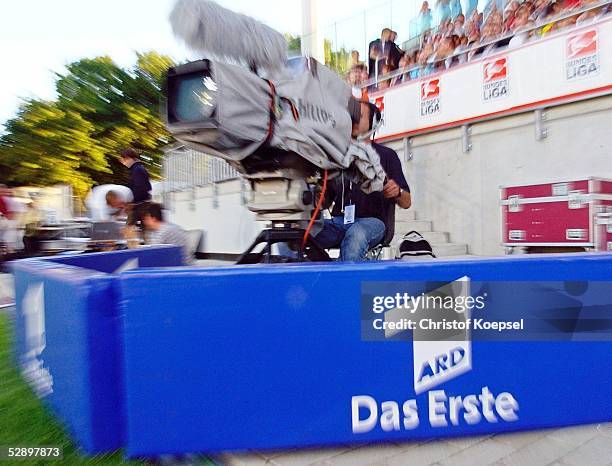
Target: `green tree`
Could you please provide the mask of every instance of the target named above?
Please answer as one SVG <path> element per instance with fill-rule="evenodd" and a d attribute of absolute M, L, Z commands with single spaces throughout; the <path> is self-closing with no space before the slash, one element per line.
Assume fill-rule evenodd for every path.
<path fill-rule="evenodd" d="M 82 113 L 87 120 L 94 122 L 96 129 L 95 137 L 104 148 L 107 160 L 111 169 L 110 173 L 92 173 L 93 178 L 97 183 L 125 182 L 125 169 L 117 162 L 117 154 L 122 148 L 131 147 L 148 154 L 148 169 L 155 178 L 158 174 L 162 154 L 160 148 L 170 142 L 171 138 L 167 132 L 160 117 L 162 106 L 162 88 L 166 69 L 173 64 L 171 59 L 153 52 L 142 54 L 138 54 L 137 63 L 131 73 L 118 67 L 107 57 L 100 57 L 92 60 L 87 59 L 71 64 L 68 68 L 69 73 L 58 80 L 57 87 L 60 106 L 74 109 Z"/>
<path fill-rule="evenodd" d="M 294 36 L 290 34 L 286 33 L 285 38 L 287 42 L 287 48 L 289 56 L 297 56 L 301 55 L 301 36 Z"/>
<path fill-rule="evenodd" d="M 126 183 L 127 170 L 118 163 L 118 153 L 122 148 L 132 147 L 146 154 L 148 168 L 153 177 L 158 176 L 162 153 L 160 149 L 171 141 L 160 116 L 162 107 L 162 90 L 166 69 L 173 64 L 170 58 L 153 51 L 137 55 L 136 65 L 128 70 L 120 68 L 108 56 L 80 60 L 67 66 L 67 73 L 57 76 L 56 88 L 58 96 L 57 102 L 27 101 L 15 118 L 7 123 L 5 135 L 0 138 L 0 168 L 4 168 L 0 180 L 5 182 L 42 185 L 61 183 L 72 184 L 78 194 L 83 194 L 94 184 L 113 183 Z"/>
<path fill-rule="evenodd" d="M 325 64 L 330 68 L 337 72 L 338 74 L 343 75 L 348 72 L 350 65 L 350 51 L 346 50 L 343 45 L 338 51 L 333 51 L 332 44 L 330 40 L 324 38 L 324 50 Z"/>
<path fill-rule="evenodd" d="M 93 182 L 88 171 L 109 172 L 102 148 L 93 137 L 95 130 L 95 126 L 76 112 L 60 108 L 56 103 L 32 100 L 24 104 L 16 117 L 7 123 L 7 133 L 0 140 L 0 155 L 3 165 L 10 167 L 5 176 L 5 181 L 10 183 L 48 185 L 60 183 L 70 183 L 77 194 L 84 195 Z"/>

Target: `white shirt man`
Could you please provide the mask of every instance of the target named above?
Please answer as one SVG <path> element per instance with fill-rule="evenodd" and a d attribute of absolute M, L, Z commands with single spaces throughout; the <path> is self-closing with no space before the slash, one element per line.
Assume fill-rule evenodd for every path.
<path fill-rule="evenodd" d="M 88 196 L 85 202 L 93 222 L 110 221 L 115 216 L 121 213 L 125 208 L 125 206 L 133 201 L 133 195 L 131 190 L 127 186 L 108 184 L 94 187 Z M 109 204 L 108 198 L 112 198 Z M 108 196 L 111 192 L 115 194 Z"/>

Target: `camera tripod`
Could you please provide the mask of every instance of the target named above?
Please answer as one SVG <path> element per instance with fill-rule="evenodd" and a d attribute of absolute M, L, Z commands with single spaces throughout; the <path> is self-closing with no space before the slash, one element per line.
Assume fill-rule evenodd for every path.
<path fill-rule="evenodd" d="M 310 236 L 307 239 L 306 243 L 302 245 L 305 233 L 305 229 L 288 226 L 276 227 L 272 227 L 261 231 L 249 248 L 240 257 L 236 263 L 238 265 L 264 263 L 282 263 L 305 262 L 327 262 L 332 260 L 325 250 L 318 244 L 316 240 Z M 290 249 L 295 252 L 295 256 L 291 257 L 282 256 L 273 254 L 272 246 L 279 243 L 285 243 L 290 246 Z M 253 252 L 261 243 L 265 246 L 258 252 Z"/>

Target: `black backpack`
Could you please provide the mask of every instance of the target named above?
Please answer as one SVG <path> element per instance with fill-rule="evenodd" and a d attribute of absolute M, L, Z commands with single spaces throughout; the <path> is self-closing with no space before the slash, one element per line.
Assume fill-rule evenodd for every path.
<path fill-rule="evenodd" d="M 404 235 L 403 239 L 398 248 L 398 259 L 408 259 L 423 256 L 429 256 L 433 258 L 436 257 L 430 244 L 421 234 L 415 231 L 411 231 Z"/>

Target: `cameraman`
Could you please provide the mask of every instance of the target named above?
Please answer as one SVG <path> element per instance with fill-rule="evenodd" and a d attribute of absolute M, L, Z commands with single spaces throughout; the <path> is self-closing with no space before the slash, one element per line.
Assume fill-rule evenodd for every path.
<path fill-rule="evenodd" d="M 386 174 L 386 181 L 382 192 L 364 193 L 361 189 L 343 176 L 338 176 L 331 182 L 326 195 L 327 206 L 333 205 L 331 213 L 333 219 L 325 219 L 323 228 L 315 238 L 322 248 L 340 247 L 340 261 L 361 261 L 365 259 L 367 251 L 380 243 L 384 237 L 386 228 L 384 221 L 386 209 L 397 205 L 406 210 L 411 206 L 411 196 L 409 187 L 403 174 L 400 160 L 396 152 L 389 148 L 373 142 L 369 138 L 366 143 L 371 144 L 379 155 L 381 164 Z M 368 102 L 361 102 L 361 118 L 358 124 L 353 125 L 352 136 L 356 138 L 371 131 L 376 124 L 374 120 L 378 112 L 376 106 Z"/>

